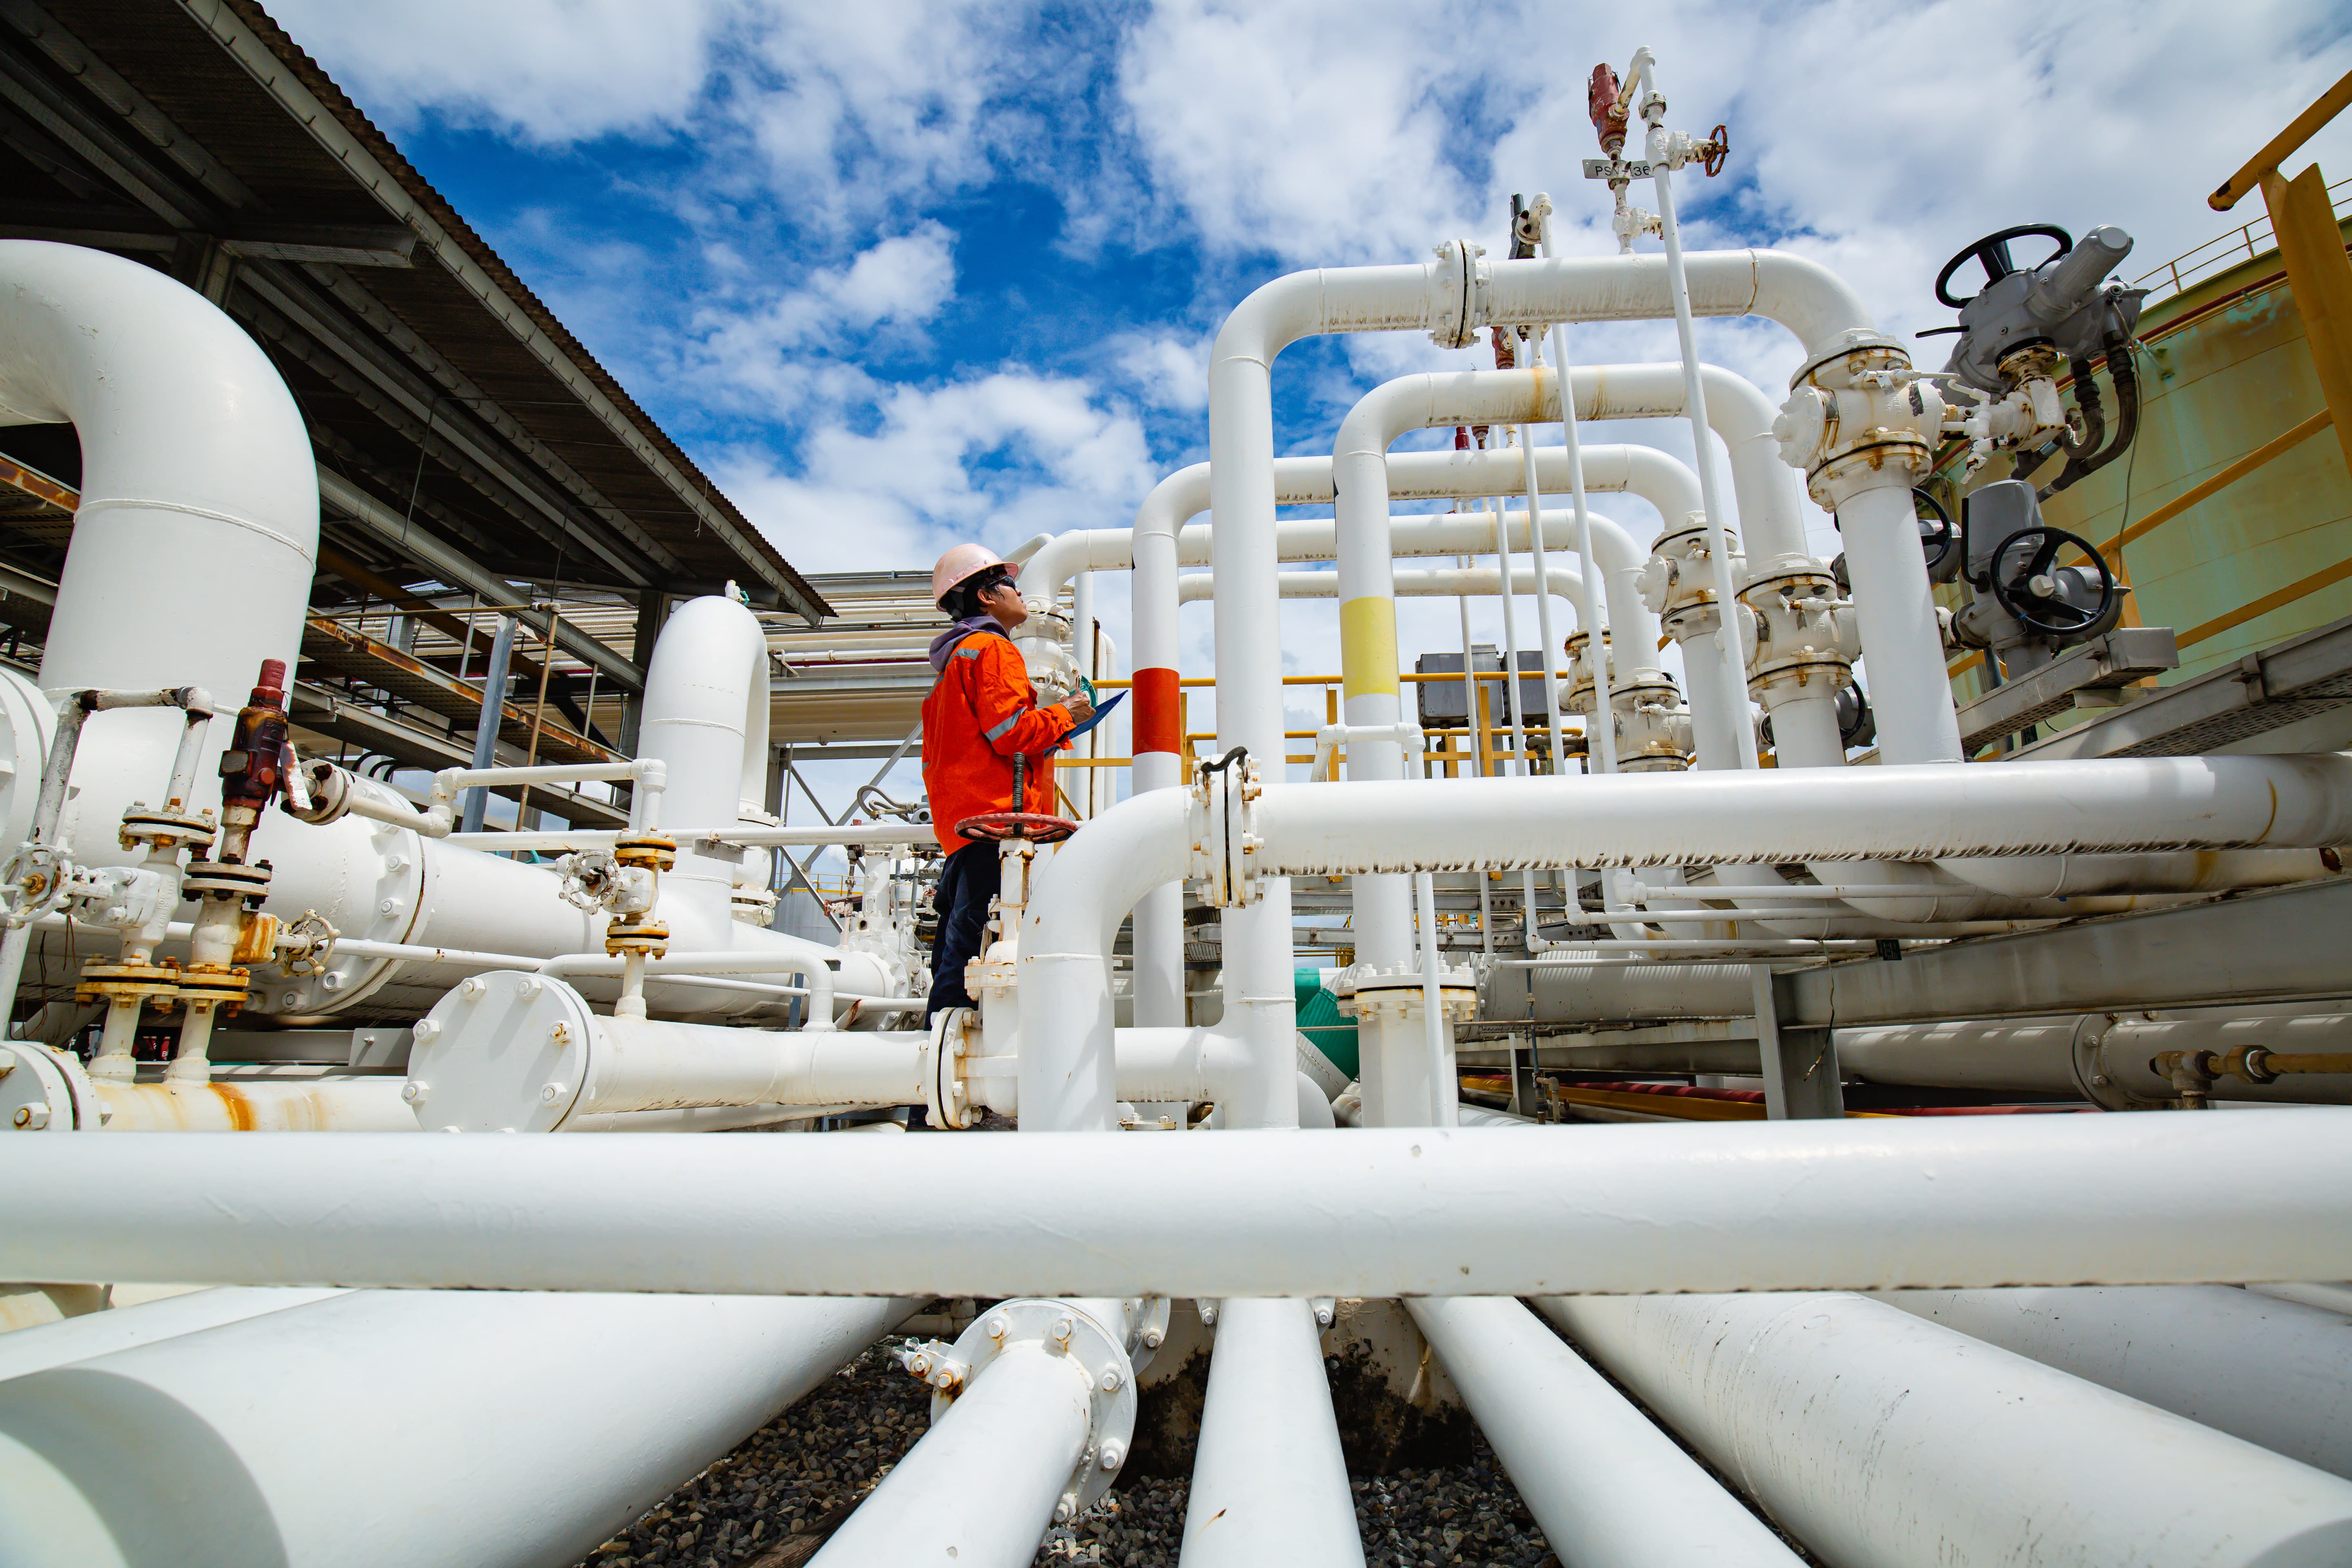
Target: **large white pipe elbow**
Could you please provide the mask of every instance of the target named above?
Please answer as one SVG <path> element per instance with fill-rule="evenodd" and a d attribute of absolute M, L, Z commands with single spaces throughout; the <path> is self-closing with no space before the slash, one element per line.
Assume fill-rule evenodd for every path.
<path fill-rule="evenodd" d="M 81 496 L 39 676 L 45 690 L 152 686 L 159 662 L 175 672 L 171 684 L 204 686 L 222 702 L 221 734 L 265 658 L 295 663 L 318 544 L 318 500 L 314 460 L 302 416 L 268 358 L 239 325 L 200 295 L 152 268 L 101 251 L 37 241 L 0 240 L 0 424 L 72 422 L 83 448 Z M 108 737 L 177 736 L 178 714 L 123 713 L 89 731 L 92 763 L 119 754 Z"/>
<path fill-rule="evenodd" d="M 1024 1130 L 1089 1131 L 1112 1127 L 1116 1102 L 1115 1026 L 1108 964 L 1110 944 L 1128 912 L 1151 889 L 1181 880 L 1188 871 L 1192 800 L 1189 792 L 1164 788 L 1135 796 L 1096 817 L 1058 848 L 1039 872 L 1021 920 L 1017 1013 L 1021 1042 L 1018 1084 L 1021 1125 Z"/>

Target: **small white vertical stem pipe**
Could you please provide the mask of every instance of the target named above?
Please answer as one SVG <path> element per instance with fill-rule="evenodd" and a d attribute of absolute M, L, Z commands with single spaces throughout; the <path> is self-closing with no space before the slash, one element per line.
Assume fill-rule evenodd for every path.
<path fill-rule="evenodd" d="M 1318 1331 L 1307 1302 L 1295 1300 L 1230 1299 L 1221 1303 L 1184 1526 L 1181 1562 L 1184 1568 L 1255 1568 L 1277 1563 L 1287 1568 L 1361 1568 L 1365 1561 L 1325 1372 Z"/>
<path fill-rule="evenodd" d="M 1465 704 L 1465 723 L 1475 756 L 1479 683 L 1475 677 L 1468 597 L 1458 597 Z M 1475 873 L 1479 889 L 1482 951 L 1491 955 L 1495 951 L 1489 877 L 1483 871 Z M 1508 556 L 1498 559 L 1501 586 L 1507 596 L 1510 586 Z M 1466 570 L 1472 563 L 1472 557 L 1455 557 L 1457 565 Z"/>
<path fill-rule="evenodd" d="M 1554 323 L 1550 329 L 1556 383 L 1559 390 L 1562 430 L 1569 453 L 1576 540 L 1581 579 L 1580 612 L 1587 636 L 1587 655 L 1594 674 L 1594 712 L 1588 722 L 1588 756 L 1597 773 L 1614 773 L 1618 766 L 1611 692 L 1610 655 L 1603 639 L 1601 576 L 1595 561 L 1581 458 L 1575 395 L 1564 323 Z M 1549 196 L 1539 192 L 1536 199 L 1539 230 L 1539 247 L 1547 259 L 1554 255 Z"/>
<path fill-rule="evenodd" d="M 1083 570 L 1073 576 L 1072 640 L 1074 655 L 1081 676 L 1090 683 L 1097 678 L 1094 605 L 1094 572 Z M 1083 820 L 1097 815 L 1096 779 L 1102 770 L 1093 767 L 1081 769 L 1086 780 L 1075 796 Z M 1099 724 L 1081 740 L 1079 756 L 1089 761 L 1098 756 Z"/>
<path fill-rule="evenodd" d="M 1424 1037 L 1432 1096 L 1433 1124 L 1443 1127 L 1458 1125 L 1458 1081 L 1450 1068 L 1441 991 L 1441 958 L 1433 892 L 1433 873 L 1424 871 L 1414 874 L 1414 883 L 1420 925 Z M 1532 908 L 1528 915 L 1532 930 Z"/>
<path fill-rule="evenodd" d="M 1542 667 L 1553 770 L 1557 773 L 1566 772 L 1558 662 L 1560 647 L 1555 640 L 1539 486 L 1532 441 L 1532 426 L 1515 427 L 1521 450 L 1532 566 L 1535 574 L 1538 635 L 1543 652 Z M 1581 524 L 1584 519 L 1580 454 L 1571 447 L 1570 464 L 1577 499 L 1577 514 Z"/>
<path fill-rule="evenodd" d="M 1650 124 L 1648 153 L 1654 164 L 1654 178 L 1669 284 L 1685 378 L 1686 413 L 1694 435 L 1695 458 L 1705 510 L 1712 584 L 1717 598 L 1719 624 L 1716 637 L 1727 689 L 1745 695 L 1747 681 L 1722 498 L 1706 405 L 1704 383 L 1695 341 L 1693 316 L 1669 174 L 1664 158 L 1663 100 L 1654 100 L 1658 105 L 1655 117 L 1643 109 Z M 1752 726 L 1736 726 L 1740 767 L 1753 769 L 1759 765 Z M 1643 85 L 1655 95 L 1647 64 L 1643 67 Z"/>

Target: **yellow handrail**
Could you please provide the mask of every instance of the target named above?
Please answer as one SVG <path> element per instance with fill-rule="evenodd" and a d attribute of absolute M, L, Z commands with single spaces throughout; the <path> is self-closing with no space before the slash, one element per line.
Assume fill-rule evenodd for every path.
<path fill-rule="evenodd" d="M 2347 73 L 2277 135 L 2208 198 L 2210 206 L 2218 211 L 2228 211 L 2254 189 L 2286 159 L 2347 106 L 2352 106 L 2352 73 Z"/>

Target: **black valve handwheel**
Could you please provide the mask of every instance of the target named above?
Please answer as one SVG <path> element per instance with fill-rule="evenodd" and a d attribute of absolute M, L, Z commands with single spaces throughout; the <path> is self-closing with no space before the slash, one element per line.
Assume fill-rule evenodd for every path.
<path fill-rule="evenodd" d="M 1998 605 L 2032 631 L 2053 637 L 2070 636 L 2099 623 L 2111 611 L 2116 594 L 2116 579 L 2105 561 L 2088 542 L 2070 532 L 2048 527 L 2034 527 L 2019 531 L 2003 541 L 1993 554 L 1992 590 Z M 2059 552 L 2069 544 L 2083 553 L 2099 574 L 2100 591 L 2096 605 L 2086 610 L 2056 595 L 2038 592 L 2032 584 L 2053 571 Z M 2021 562 L 2014 558 L 2021 549 L 2026 552 Z"/>
<path fill-rule="evenodd" d="M 1913 493 L 1919 532 L 1927 566 L 1931 575 L 1943 566 L 1958 544 L 1959 533 L 1948 511 L 1931 491 L 1922 488 L 1915 488 Z"/>
<path fill-rule="evenodd" d="M 2010 243 L 2019 238 L 2045 237 L 2056 241 L 2058 247 L 2051 257 L 2034 265 L 2038 268 L 2070 252 L 2074 245 L 2073 237 L 2067 230 L 2052 225 L 2025 225 L 2008 228 L 1979 238 L 1950 258 L 1937 276 L 1934 291 L 1937 301 L 1951 309 L 1961 309 L 1976 297 L 1954 299 L 1948 288 L 1956 272 L 1971 258 L 1979 262 L 1985 272 L 1987 288 L 2019 269 L 2009 250 Z"/>

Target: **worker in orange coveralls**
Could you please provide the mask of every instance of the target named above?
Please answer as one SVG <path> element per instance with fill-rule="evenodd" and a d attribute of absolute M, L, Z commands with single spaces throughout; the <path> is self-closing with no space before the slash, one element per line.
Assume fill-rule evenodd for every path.
<path fill-rule="evenodd" d="M 947 854 L 935 897 L 937 921 L 927 1019 L 949 1008 L 974 1005 L 965 987 L 965 965 L 980 953 L 990 904 L 1001 886 L 999 850 L 994 841 L 961 839 L 953 832 L 956 823 L 987 813 L 1012 810 L 1054 816 L 1055 788 L 1052 755 L 1073 729 L 1093 716 L 1094 705 L 1081 693 L 1053 706 L 1038 706 L 1022 656 L 1009 636 L 1029 617 L 1015 583 L 1019 568 L 978 543 L 950 548 L 935 565 L 931 584 L 935 600 L 954 623 L 930 644 L 929 660 L 939 678 L 922 707 L 923 776 L 935 831 Z M 1026 758 L 1024 801 L 1013 802 L 1015 755 Z"/>

